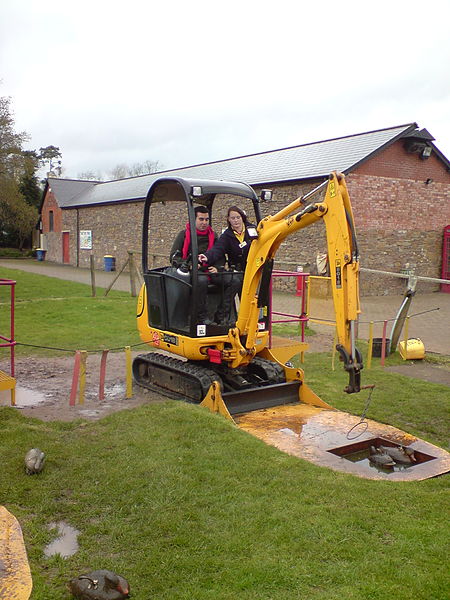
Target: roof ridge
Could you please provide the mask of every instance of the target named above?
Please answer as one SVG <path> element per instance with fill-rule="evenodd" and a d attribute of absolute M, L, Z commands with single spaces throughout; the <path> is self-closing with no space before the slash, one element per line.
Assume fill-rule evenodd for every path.
<path fill-rule="evenodd" d="M 59 177 L 48 177 L 46 178 L 49 182 L 50 180 L 55 181 L 65 181 L 69 182 L 86 183 L 96 184 L 100 183 L 104 183 L 103 181 L 99 180 L 88 180 L 71 178 Z"/>
<path fill-rule="evenodd" d="M 350 138 L 354 138 L 365 135 L 386 131 L 393 129 L 405 128 L 413 126 L 416 128 L 418 127 L 417 123 L 413 122 L 406 124 L 382 128 L 369 131 L 332 138 L 290 146 L 258 152 L 222 159 L 200 163 L 181 166 L 145 174 L 99 182 L 100 183 L 112 183 L 120 181 L 124 181 L 132 179 L 136 179 L 153 175 L 169 173 L 181 170 L 211 165 L 258 156 L 315 145 Z"/>

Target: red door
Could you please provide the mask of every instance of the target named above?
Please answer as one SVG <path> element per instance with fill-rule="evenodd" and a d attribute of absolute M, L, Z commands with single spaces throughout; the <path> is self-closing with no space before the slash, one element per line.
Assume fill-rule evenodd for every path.
<path fill-rule="evenodd" d="M 69 232 L 62 232 L 62 237 L 63 257 L 63 263 L 70 263 L 69 244 Z"/>
<path fill-rule="evenodd" d="M 442 262 L 441 279 L 450 279 L 450 224 L 444 228 L 443 250 L 442 257 Z M 442 292 L 450 293 L 450 284 L 441 284 L 440 288 Z"/>

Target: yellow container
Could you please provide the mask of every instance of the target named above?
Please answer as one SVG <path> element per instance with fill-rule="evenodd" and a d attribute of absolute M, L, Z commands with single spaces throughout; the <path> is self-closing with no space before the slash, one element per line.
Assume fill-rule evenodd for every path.
<path fill-rule="evenodd" d="M 425 350 L 423 342 L 417 338 L 411 338 L 406 341 L 406 349 L 405 346 L 405 341 L 401 341 L 399 344 L 399 350 L 401 357 L 405 360 L 414 360 L 423 359 L 425 355 Z"/>

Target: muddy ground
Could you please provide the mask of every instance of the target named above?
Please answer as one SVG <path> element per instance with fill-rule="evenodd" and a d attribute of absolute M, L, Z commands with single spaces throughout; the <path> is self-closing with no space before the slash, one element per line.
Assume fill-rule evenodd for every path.
<path fill-rule="evenodd" d="M 70 406 L 69 402 L 71 391 L 74 366 L 74 356 L 53 358 L 31 357 L 23 358 L 15 357 L 15 374 L 17 382 L 16 397 L 16 406 L 24 415 L 47 421 L 57 420 L 62 421 L 69 421 L 79 418 L 90 420 L 96 420 L 116 411 L 132 408 L 145 403 L 163 401 L 164 397 L 133 384 L 132 398 L 126 398 L 126 358 L 124 352 L 108 354 L 104 392 L 104 400 L 99 400 L 100 365 L 101 355 L 87 355 L 85 397 L 83 405 L 79 403 L 77 394 L 75 406 Z M 410 360 L 405 366 L 395 367 L 396 372 L 450 386 L 450 368 L 434 367 L 422 361 L 416 367 Z M 333 341 L 332 336 L 326 333 L 320 333 L 307 338 L 311 352 L 330 351 Z M 1 391 L 0 396 L 0 405 L 8 406 L 10 402 L 10 391 Z M 9 373 L 9 365 L 3 360 L 0 366 L 0 370 Z M 134 352 L 133 357 L 139 353 Z"/>
<path fill-rule="evenodd" d="M 16 358 L 15 362 L 16 392 L 16 406 L 24 415 L 47 421 L 69 421 L 79 418 L 95 420 L 117 411 L 135 407 L 147 402 L 161 401 L 162 397 L 133 384 L 132 398 L 126 398 L 126 353 L 108 353 L 104 389 L 104 399 L 99 401 L 100 365 L 101 355 L 88 355 L 86 365 L 86 378 L 84 404 L 79 404 L 78 392 L 73 406 L 69 405 L 70 400 L 74 367 L 74 356 L 47 358 L 38 357 Z M 0 392 L 0 405 L 9 405 L 9 392 Z"/>

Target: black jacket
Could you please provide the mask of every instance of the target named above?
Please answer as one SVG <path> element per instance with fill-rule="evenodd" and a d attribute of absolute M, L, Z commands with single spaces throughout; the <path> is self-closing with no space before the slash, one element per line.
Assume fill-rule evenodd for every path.
<path fill-rule="evenodd" d="M 230 268 L 233 267 L 239 270 L 245 270 L 248 254 L 252 240 L 248 232 L 248 227 L 255 227 L 251 224 L 247 224 L 245 229 L 244 246 L 240 247 L 240 243 L 233 231 L 231 227 L 228 227 L 221 235 L 215 244 L 211 249 L 204 253 L 208 259 L 208 264 L 213 265 L 226 256 L 228 257 L 228 264 Z"/>

